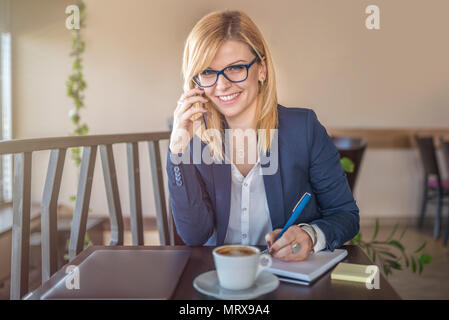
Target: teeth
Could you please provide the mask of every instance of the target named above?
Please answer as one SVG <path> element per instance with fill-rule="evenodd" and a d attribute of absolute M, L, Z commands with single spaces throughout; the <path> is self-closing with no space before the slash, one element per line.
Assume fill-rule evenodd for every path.
<path fill-rule="evenodd" d="M 237 93 L 232 95 L 226 96 L 220 96 L 219 98 L 224 101 L 227 101 L 231 100 L 236 97 L 239 93 Z"/>

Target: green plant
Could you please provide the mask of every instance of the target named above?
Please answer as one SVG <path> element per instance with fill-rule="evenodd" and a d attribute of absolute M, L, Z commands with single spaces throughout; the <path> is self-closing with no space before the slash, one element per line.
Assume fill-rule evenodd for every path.
<path fill-rule="evenodd" d="M 350 158 L 346 157 L 342 157 L 340 160 L 342 166 L 345 171 L 346 172 L 351 173 L 355 172 L 354 171 L 355 166 L 353 162 Z"/>
<path fill-rule="evenodd" d="M 83 136 L 88 134 L 89 129 L 86 123 L 81 123 L 80 110 L 85 107 L 84 102 L 84 91 L 87 87 L 87 83 L 84 79 L 83 72 L 82 55 L 85 49 L 85 43 L 81 37 L 81 29 L 85 27 L 86 11 L 85 12 L 86 7 L 83 0 L 78 0 L 76 4 L 79 10 L 79 29 L 75 28 L 71 30 L 72 34 L 72 49 L 69 56 L 74 58 L 72 66 L 72 71 L 66 83 L 66 95 L 71 98 L 75 107 L 69 111 L 69 116 L 75 128 L 69 136 Z M 79 171 L 81 162 L 81 151 L 80 147 L 70 148 L 71 152 L 71 158 Z M 87 233 L 85 235 L 84 248 L 92 244 Z M 72 203 L 76 201 L 76 196 L 72 195 L 69 199 Z M 68 249 L 69 243 L 69 238 L 66 244 L 66 250 Z M 64 257 L 68 258 L 67 253 Z"/>
<path fill-rule="evenodd" d="M 432 261 L 432 257 L 428 254 L 422 252 L 428 242 L 424 241 L 412 254 L 407 254 L 404 244 L 401 241 L 408 227 L 405 227 L 398 239 L 393 238 L 398 228 L 398 224 L 395 225 L 391 233 L 385 240 L 381 241 L 376 240 L 379 230 L 379 219 L 376 219 L 375 229 L 371 241 L 364 241 L 360 232 L 351 241 L 351 243 L 360 247 L 365 251 L 373 263 L 379 263 L 386 277 L 392 273 L 392 270 L 403 270 L 403 264 L 405 261 L 405 268 L 411 267 L 413 273 L 417 272 L 421 275 L 424 265 L 429 263 Z"/>
<path fill-rule="evenodd" d="M 361 233 L 358 233 L 351 241 L 351 243 L 360 247 L 366 253 L 373 263 L 378 263 L 386 277 L 392 274 L 392 270 L 403 270 L 403 261 L 405 264 L 405 268 L 411 267 L 413 273 L 418 272 L 420 276 L 425 264 L 431 263 L 432 258 L 429 254 L 421 253 L 427 243 L 425 242 L 421 244 L 419 248 L 414 251 L 412 255 L 408 255 L 404 245 L 401 241 L 406 231 L 407 227 L 406 226 L 398 239 L 393 238 L 399 226 L 396 224 L 391 233 L 384 241 L 380 241 L 376 240 L 379 230 L 379 219 L 376 219 L 376 224 L 372 239 L 369 241 L 364 241 Z M 352 160 L 346 157 L 342 157 L 340 161 L 345 171 L 346 172 L 350 173 L 354 171 L 354 164 Z M 415 255 L 420 254 L 419 257 Z"/>
<path fill-rule="evenodd" d="M 85 43 L 81 37 L 81 29 L 85 27 L 85 20 L 86 16 L 85 9 L 85 3 L 81 0 L 76 2 L 79 9 L 80 25 L 79 29 L 75 28 L 71 30 L 73 39 L 72 40 L 72 49 L 69 55 L 74 58 L 72 66 L 72 72 L 66 82 L 66 90 L 67 96 L 73 100 L 74 108 L 70 110 L 69 115 L 70 118 L 75 127 L 72 133 L 69 134 L 72 136 L 83 136 L 88 134 L 89 129 L 86 123 L 81 123 L 80 110 L 85 107 L 84 102 L 84 96 L 83 92 L 87 88 L 87 84 L 84 79 L 83 72 L 82 55 L 85 49 Z M 79 147 L 71 148 L 71 157 L 77 167 L 79 167 L 81 163 L 81 152 Z M 73 195 L 71 199 L 73 201 Z"/>

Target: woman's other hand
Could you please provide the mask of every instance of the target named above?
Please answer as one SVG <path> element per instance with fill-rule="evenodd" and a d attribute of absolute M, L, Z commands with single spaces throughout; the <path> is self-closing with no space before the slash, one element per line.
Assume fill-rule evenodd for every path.
<path fill-rule="evenodd" d="M 276 258 L 287 261 L 300 261 L 305 260 L 313 249 L 313 242 L 308 233 L 303 230 L 297 225 L 293 225 L 286 230 L 282 236 L 282 237 L 275 241 L 276 237 L 281 233 L 282 229 L 277 229 L 269 233 L 265 237 L 266 241 L 271 255 Z M 301 246 L 299 251 L 294 254 L 292 245 L 296 242 Z"/>

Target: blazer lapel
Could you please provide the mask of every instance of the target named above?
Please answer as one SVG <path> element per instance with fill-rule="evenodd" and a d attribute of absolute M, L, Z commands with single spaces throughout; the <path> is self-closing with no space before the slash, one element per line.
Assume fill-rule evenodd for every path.
<path fill-rule="evenodd" d="M 223 245 L 226 235 L 227 229 L 229 222 L 230 211 L 231 191 L 231 164 L 224 160 L 222 164 L 213 164 L 213 172 L 215 189 L 216 201 L 216 225 L 218 226 L 216 230 L 217 234 L 217 245 Z M 230 128 L 229 127 L 227 121 L 223 118 L 223 123 L 225 134 L 225 138 L 223 142 L 223 147 L 226 151 L 225 145 L 228 141 L 228 133 L 226 129 Z"/>
<path fill-rule="evenodd" d="M 222 245 L 224 242 L 226 234 L 229 221 L 230 209 L 231 181 L 231 169 L 230 164 L 213 164 L 213 172 L 215 189 L 216 201 L 216 220 L 217 218 L 216 225 L 218 226 L 217 230 L 217 245 Z"/>
<path fill-rule="evenodd" d="M 278 166 L 277 170 L 275 174 L 269 175 L 263 175 L 264 181 L 265 191 L 271 219 L 273 230 L 278 228 L 282 228 L 284 223 L 284 217 L 285 213 L 284 209 L 283 192 L 283 186 L 282 182 L 281 171 L 280 158 L 278 158 Z M 261 166 L 263 167 L 269 167 L 271 163 L 271 157 L 269 161 Z M 270 151 L 268 151 L 266 156 L 270 157 Z"/>

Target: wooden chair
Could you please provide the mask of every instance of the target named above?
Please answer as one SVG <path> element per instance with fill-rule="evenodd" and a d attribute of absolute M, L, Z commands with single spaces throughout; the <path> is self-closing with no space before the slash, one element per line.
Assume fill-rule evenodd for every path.
<path fill-rule="evenodd" d="M 444 162 L 446 166 L 446 171 L 449 175 L 449 141 L 445 140 L 441 137 L 440 138 L 440 147 L 443 153 Z M 449 237 L 449 204 L 447 209 L 448 217 L 447 215 L 446 227 L 443 242 L 445 246 L 447 245 Z M 449 178 L 448 181 L 449 183 Z"/>
<path fill-rule="evenodd" d="M 30 228 L 31 178 L 33 152 L 51 150 L 41 206 L 42 268 L 42 282 L 48 280 L 57 270 L 57 204 L 65 157 L 68 148 L 83 147 L 81 167 L 70 236 L 69 253 L 70 261 L 83 250 L 96 154 L 99 147 L 105 182 L 111 229 L 111 238 L 110 245 L 123 245 L 124 231 L 112 144 L 127 143 L 127 153 L 130 203 L 130 216 L 133 245 L 143 245 L 143 231 L 138 142 L 148 142 L 158 229 L 161 245 L 175 245 L 172 218 L 167 215 L 159 141 L 169 139 L 170 132 L 164 132 L 106 135 L 79 136 L 0 141 L 0 154 L 14 154 L 13 224 L 12 235 L 11 279 L 10 299 L 21 299 L 28 291 Z"/>
<path fill-rule="evenodd" d="M 346 173 L 349 185 L 352 191 L 354 191 L 354 189 L 359 170 L 362 160 L 367 145 L 364 138 L 345 137 L 337 136 L 333 136 L 332 139 L 336 147 L 339 152 L 341 157 L 347 157 L 353 161 L 354 165 L 354 171 L 351 173 Z"/>
<path fill-rule="evenodd" d="M 436 208 L 434 226 L 434 237 L 435 239 L 439 238 L 441 226 L 441 214 L 443 197 L 448 195 L 449 185 L 441 179 L 441 177 L 435 148 L 433 136 L 422 136 L 414 135 L 415 141 L 418 147 L 419 152 L 424 171 L 423 194 L 420 216 L 418 222 L 418 227 L 423 228 L 424 217 L 426 213 L 428 200 L 435 200 Z"/>

